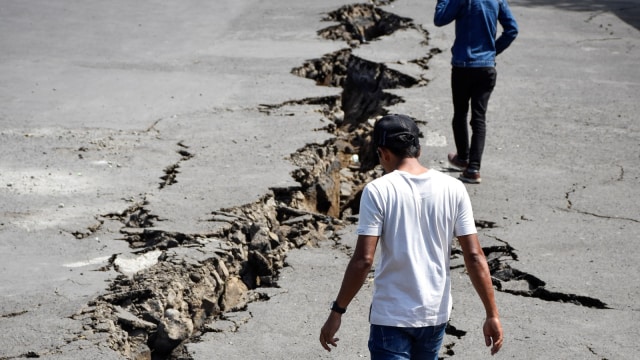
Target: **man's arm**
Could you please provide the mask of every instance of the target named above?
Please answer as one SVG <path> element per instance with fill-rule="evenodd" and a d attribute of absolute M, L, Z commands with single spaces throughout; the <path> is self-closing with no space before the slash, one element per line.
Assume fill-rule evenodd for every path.
<path fill-rule="evenodd" d="M 359 235 L 354 253 L 346 269 L 340 290 L 336 299 L 336 305 L 342 308 L 346 308 L 362 286 L 368 275 L 373 264 L 376 248 L 379 237 Z M 341 324 L 341 314 L 332 310 L 321 331 L 319 340 L 321 344 L 327 351 L 331 351 L 329 344 L 336 348 L 336 342 L 340 339 L 334 337 L 338 330 Z"/>
<path fill-rule="evenodd" d="M 461 5 L 461 0 L 438 0 L 436 5 L 434 17 L 434 25 L 439 27 L 444 26 L 454 21 L 458 13 L 458 11 Z"/>
<path fill-rule="evenodd" d="M 472 283 L 484 306 L 486 314 L 486 319 L 483 328 L 485 339 L 486 346 L 492 346 L 491 351 L 492 355 L 498 352 L 502 346 L 503 340 L 503 333 L 495 300 L 490 271 L 484 254 L 476 234 L 469 235 L 459 236 L 458 239 L 462 249 L 466 268 Z"/>
<path fill-rule="evenodd" d="M 504 1 L 500 1 L 499 9 L 498 20 L 503 29 L 503 31 L 496 41 L 495 45 L 496 51 L 496 55 L 502 53 L 514 41 L 518 34 L 518 26 L 516 21 L 512 13 L 506 0 Z"/>

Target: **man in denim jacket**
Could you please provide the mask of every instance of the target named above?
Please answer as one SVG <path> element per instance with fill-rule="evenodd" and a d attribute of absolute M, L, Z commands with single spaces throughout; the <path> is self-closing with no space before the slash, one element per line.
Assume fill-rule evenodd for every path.
<path fill-rule="evenodd" d="M 451 83 L 454 112 L 452 124 L 457 153 L 448 155 L 449 163 L 463 171 L 459 179 L 465 182 L 477 184 L 481 182 L 480 169 L 486 131 L 485 116 L 489 99 L 496 82 L 495 57 L 506 49 L 518 35 L 518 26 L 506 0 L 437 0 L 433 24 L 440 27 L 455 21 L 455 39 L 452 49 L 452 68 Z M 467 123 L 467 115 L 471 103 L 471 118 L 470 123 L 472 134 L 470 144 Z M 498 23 L 502 26 L 503 32 L 496 39 Z"/>

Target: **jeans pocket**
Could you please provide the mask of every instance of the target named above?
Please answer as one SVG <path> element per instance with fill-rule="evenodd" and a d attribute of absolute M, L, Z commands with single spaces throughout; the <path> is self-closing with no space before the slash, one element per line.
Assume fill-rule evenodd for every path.
<path fill-rule="evenodd" d="M 393 327 L 376 325 L 371 325 L 370 336 L 368 345 L 373 358 L 377 360 L 380 359 L 390 359 L 409 358 L 411 349 L 411 344 L 410 339 L 401 329 Z"/>

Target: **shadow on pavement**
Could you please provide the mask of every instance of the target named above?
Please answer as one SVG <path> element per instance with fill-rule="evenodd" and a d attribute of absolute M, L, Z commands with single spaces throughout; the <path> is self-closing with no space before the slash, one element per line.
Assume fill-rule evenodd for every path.
<path fill-rule="evenodd" d="M 616 15 L 622 20 L 637 29 L 640 29 L 640 0 L 568 0 L 563 1 L 549 0 L 511 0 L 510 4 L 522 6 L 552 6 L 571 11 L 604 12 L 610 12 Z"/>

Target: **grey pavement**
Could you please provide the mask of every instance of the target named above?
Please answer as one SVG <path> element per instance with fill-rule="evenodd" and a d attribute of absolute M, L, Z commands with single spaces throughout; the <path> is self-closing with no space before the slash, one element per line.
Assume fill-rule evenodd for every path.
<path fill-rule="evenodd" d="M 84 325 L 69 318 L 107 288 L 117 271 L 98 271 L 112 255 L 132 252 L 113 223 L 99 223 L 97 216 L 121 212 L 142 200 L 160 218 L 164 229 L 191 233 L 211 231 L 215 225 L 205 220 L 213 210 L 250 203 L 274 187 L 295 186 L 287 156 L 308 143 L 325 141 L 330 135 L 318 130 L 328 124 L 315 106 L 291 105 L 267 115 L 259 106 L 339 93 L 339 89 L 322 87 L 290 73 L 307 60 L 347 47 L 343 42 L 320 39 L 315 32 L 331 24 L 322 20 L 325 14 L 349 3 L 344 1 L 239 1 L 129 2 L 5 0 L 0 3 L 0 262 L 0 360 L 34 356 L 49 359 L 117 359 L 121 356 L 103 345 L 69 340 Z M 520 359 L 635 359 L 640 351 L 638 242 L 640 238 L 640 126 L 637 118 L 640 111 L 640 1 L 581 1 L 511 0 L 511 6 L 520 26 L 520 36 L 498 60 L 498 83 L 489 105 L 488 136 L 482 170 L 483 184 L 468 186 L 477 219 L 496 223 L 496 227 L 479 230 L 483 246 L 509 245 L 517 255 L 510 267 L 541 280 L 550 293 L 592 299 L 605 303 L 606 309 L 568 302 L 496 292 L 507 340 L 498 357 Z M 234 315 L 248 319 L 234 332 L 207 333 L 186 347 L 193 359 L 295 359 L 299 358 L 368 359 L 367 343 L 370 284 L 366 284 L 344 317 L 338 348 L 327 354 L 316 340 L 330 303 L 337 292 L 354 238 L 352 226 L 342 230 L 340 244 L 322 243 L 320 247 L 293 250 L 269 301 L 250 303 L 246 312 Z M 453 26 L 435 28 L 431 22 L 435 1 L 396 0 L 382 9 L 412 19 L 430 33 L 428 46 L 414 30 L 401 31 L 354 49 L 356 55 L 429 80 L 428 86 L 390 90 L 405 101 L 388 109 L 425 120 L 423 162 L 429 167 L 446 171 L 446 153 L 454 150 L 450 128 L 449 48 L 453 40 Z M 454 269 L 454 308 L 451 321 L 459 335 L 447 335 L 442 357 L 468 359 L 489 358 L 481 333 L 482 307 L 462 269 Z M 430 59 L 428 71 L 406 62 L 428 53 L 433 47 L 444 51 Z M 177 183 L 162 188 L 160 177 L 177 164 Z M 184 151 L 194 156 L 184 162 Z"/>

